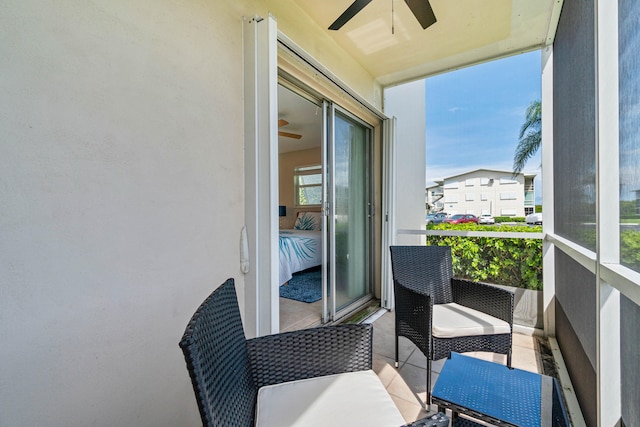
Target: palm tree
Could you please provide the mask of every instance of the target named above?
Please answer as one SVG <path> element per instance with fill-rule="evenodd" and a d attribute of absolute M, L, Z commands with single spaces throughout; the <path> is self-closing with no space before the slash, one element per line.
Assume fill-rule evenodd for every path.
<path fill-rule="evenodd" d="M 521 128 L 519 137 L 519 141 L 514 155 L 513 170 L 514 175 L 520 173 L 528 161 L 537 151 L 541 144 L 541 102 L 535 99 L 528 107 L 526 113 L 526 119 Z"/>

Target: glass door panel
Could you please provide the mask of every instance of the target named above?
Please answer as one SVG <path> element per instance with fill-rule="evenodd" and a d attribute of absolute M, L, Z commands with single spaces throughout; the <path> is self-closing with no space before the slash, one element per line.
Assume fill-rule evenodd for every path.
<path fill-rule="evenodd" d="M 331 288 L 333 295 L 332 302 L 334 314 L 347 307 L 358 300 L 370 294 L 371 290 L 371 227 L 370 223 L 371 197 L 371 129 L 339 110 L 334 109 L 331 155 L 331 170 L 329 176 L 332 206 L 329 221 L 333 226 L 331 256 L 333 262 L 330 266 L 333 270 L 330 276 L 333 282 Z"/>

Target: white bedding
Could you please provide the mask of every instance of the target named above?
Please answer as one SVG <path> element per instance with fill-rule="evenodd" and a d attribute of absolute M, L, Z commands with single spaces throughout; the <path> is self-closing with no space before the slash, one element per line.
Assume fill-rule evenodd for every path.
<path fill-rule="evenodd" d="M 292 274 L 315 266 L 321 265 L 322 259 L 322 250 L 321 231 L 309 230 L 280 230 L 279 245 L 280 275 L 279 273 L 280 285 L 284 284 L 292 278 Z"/>

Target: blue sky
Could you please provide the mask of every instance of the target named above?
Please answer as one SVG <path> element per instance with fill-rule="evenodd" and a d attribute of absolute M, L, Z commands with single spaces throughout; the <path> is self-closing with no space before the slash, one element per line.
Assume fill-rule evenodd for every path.
<path fill-rule="evenodd" d="M 541 55 L 539 50 L 443 74 L 426 79 L 426 184 L 431 185 L 433 180 L 480 168 L 511 170 L 521 126 L 524 121 L 526 109 L 532 100 L 541 100 Z M 540 152 L 527 163 L 524 172 L 540 173 L 541 157 Z M 541 188 L 539 175 L 536 180 L 537 194 Z"/>

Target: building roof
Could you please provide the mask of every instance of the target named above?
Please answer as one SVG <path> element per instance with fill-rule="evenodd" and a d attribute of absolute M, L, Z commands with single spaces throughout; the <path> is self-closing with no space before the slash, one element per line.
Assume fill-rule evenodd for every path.
<path fill-rule="evenodd" d="M 444 181 L 449 179 L 484 171 L 489 172 L 503 174 L 507 174 L 512 175 L 513 173 L 512 171 L 506 170 L 490 169 L 480 168 L 449 176 L 434 180 L 434 185 L 427 186 L 426 189 L 437 187 L 443 185 Z M 522 172 L 515 175 L 522 175 L 526 178 L 534 178 L 538 174 L 531 172 L 524 173 Z"/>

